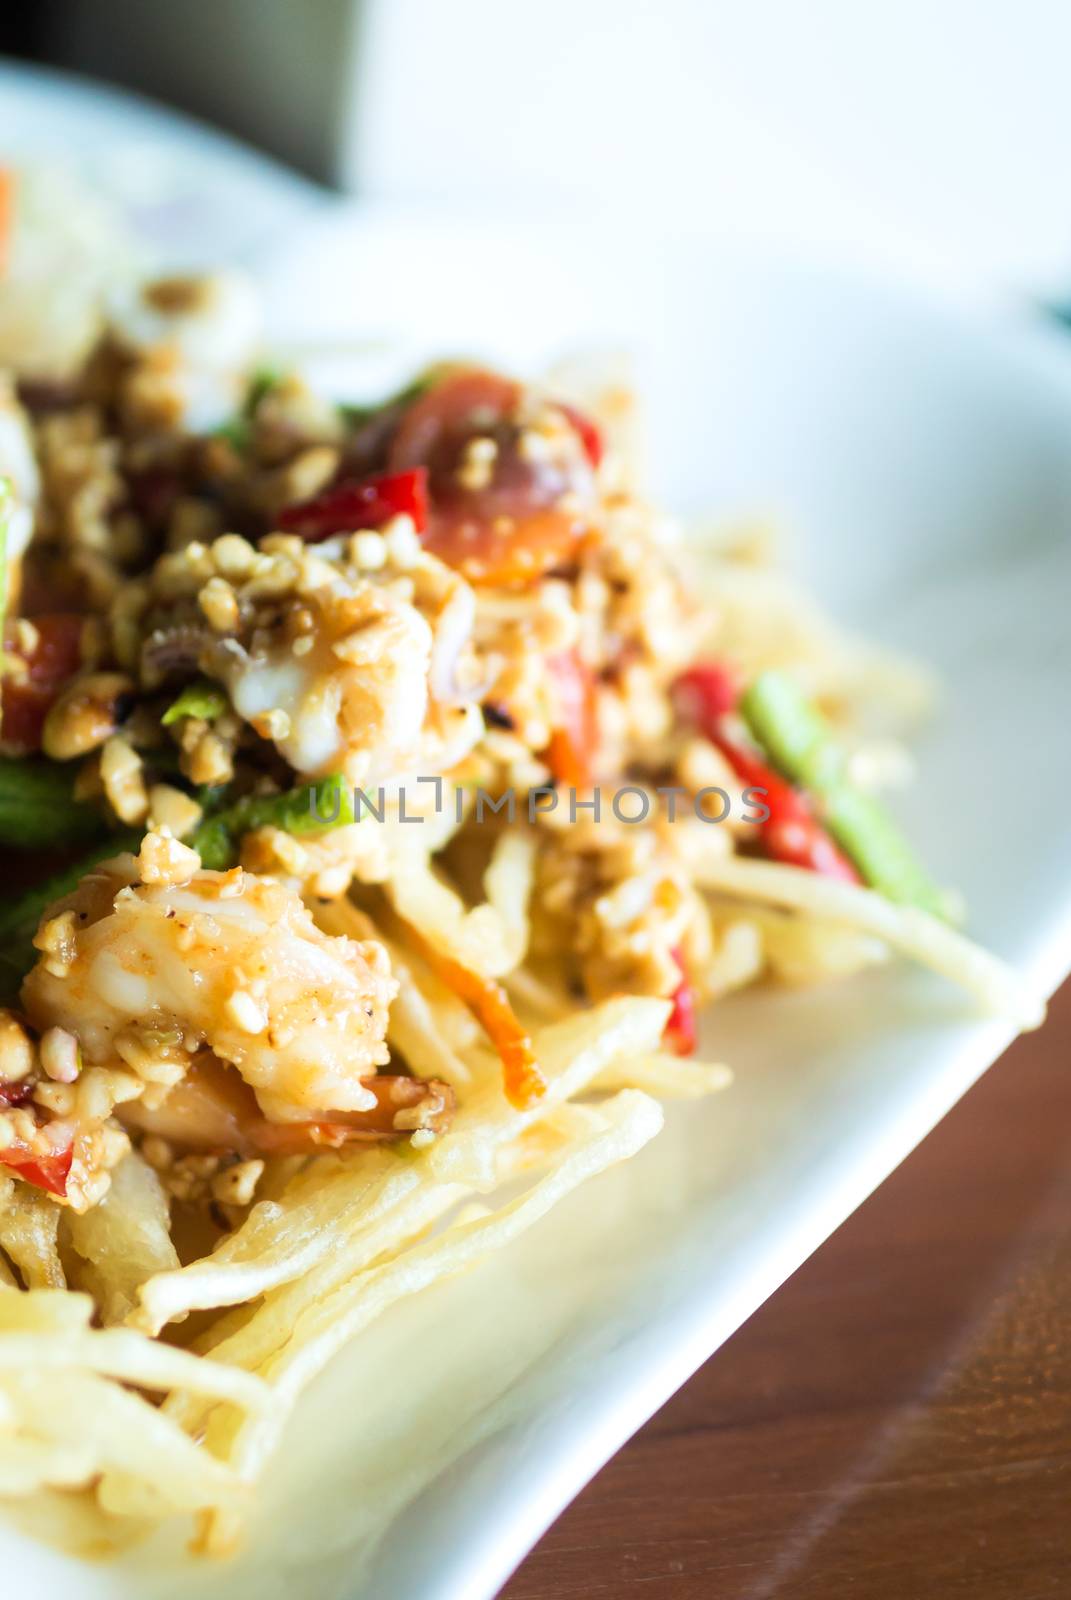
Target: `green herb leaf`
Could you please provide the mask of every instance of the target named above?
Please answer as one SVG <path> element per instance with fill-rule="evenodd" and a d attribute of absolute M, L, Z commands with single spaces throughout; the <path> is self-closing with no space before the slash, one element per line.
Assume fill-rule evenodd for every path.
<path fill-rule="evenodd" d="M 240 411 L 213 430 L 215 437 L 227 440 L 238 452 L 243 452 L 249 447 L 252 430 L 252 421 L 257 407 L 261 401 L 286 375 L 282 370 L 265 364 L 253 373 Z"/>
<path fill-rule="evenodd" d="M 229 418 L 212 430 L 212 437 L 226 441 L 239 453 L 244 453 L 248 446 L 251 434 L 251 424 L 248 418 L 240 415 Z"/>
<path fill-rule="evenodd" d="M 352 791 L 341 774 L 333 774 L 317 782 L 305 785 L 275 796 L 247 796 L 202 821 L 185 841 L 200 854 L 203 866 L 216 870 L 227 870 L 237 862 L 241 838 L 261 826 L 273 826 L 296 836 L 320 834 L 355 821 Z"/>
<path fill-rule="evenodd" d="M 255 370 L 251 378 L 243 409 L 246 416 L 252 416 L 259 404 L 269 392 L 281 382 L 286 375 L 283 370 L 270 364 L 266 364 Z"/>
<path fill-rule="evenodd" d="M 9 1002 L 17 997 L 22 980 L 34 964 L 37 955 L 32 942 L 45 910 L 54 902 L 72 893 L 88 872 L 100 862 L 124 851 L 135 851 L 139 848 L 141 835 L 131 829 L 107 837 L 94 846 L 91 852 L 10 900 L 0 908 L 0 1002 Z"/>
<path fill-rule="evenodd" d="M 449 369 L 449 364 L 438 363 L 421 372 L 395 393 L 376 403 L 341 403 L 338 408 L 346 423 L 354 427 L 360 427 L 382 413 L 395 408 L 404 409 L 430 390 Z"/>
<path fill-rule="evenodd" d="M 223 689 L 217 684 L 206 678 L 200 678 L 185 687 L 163 714 L 160 721 L 163 726 L 169 726 L 188 716 L 209 722 L 214 721 L 229 708 L 229 700 Z"/>
<path fill-rule="evenodd" d="M 106 824 L 94 806 L 75 800 L 73 792 L 74 776 L 68 768 L 45 759 L 0 756 L 0 844 L 35 848 L 84 842 L 102 833 Z"/>

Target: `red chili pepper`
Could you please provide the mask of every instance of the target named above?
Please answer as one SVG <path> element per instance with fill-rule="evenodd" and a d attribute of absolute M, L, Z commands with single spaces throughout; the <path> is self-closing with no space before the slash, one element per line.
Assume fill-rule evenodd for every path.
<path fill-rule="evenodd" d="M 748 788 L 762 790 L 762 802 L 769 813 L 768 818 L 756 827 L 765 852 L 775 860 L 852 883 L 862 882 L 857 870 L 814 816 L 805 797 L 757 756 L 720 731 L 711 738 L 725 756 L 736 774 Z"/>
<path fill-rule="evenodd" d="M 689 1055 L 695 1051 L 697 1043 L 697 1026 L 695 992 L 687 975 L 682 954 L 679 949 L 674 949 L 673 954 L 681 973 L 681 979 L 672 996 L 672 1009 L 663 1031 L 663 1042 L 675 1053 L 682 1056 Z"/>
<path fill-rule="evenodd" d="M 33 617 L 32 624 L 36 637 L 32 650 L 26 652 L 19 649 L 16 630 L 10 624 L 5 631 L 5 649 L 12 654 L 21 655 L 26 664 L 27 676 L 5 675 L 0 686 L 0 735 L 5 746 L 27 752 L 40 749 L 42 728 L 47 713 L 65 683 L 81 665 L 81 640 L 85 618 L 77 613 L 52 613 Z"/>
<path fill-rule="evenodd" d="M 601 429 L 586 413 L 567 403 L 557 402 L 558 409 L 563 413 L 578 436 L 593 470 L 597 470 L 605 454 L 605 444 Z"/>
<path fill-rule="evenodd" d="M 741 689 L 738 678 L 732 669 L 717 663 L 700 663 L 688 669 L 675 680 L 672 691 L 675 708 L 682 718 L 697 725 L 710 739 L 716 736 L 720 717 L 735 709 Z"/>
<path fill-rule="evenodd" d="M 696 664 L 674 681 L 673 700 L 679 713 L 694 724 L 722 753 L 747 788 L 760 790 L 769 818 L 756 826 L 765 853 L 775 860 L 853 883 L 861 882 L 858 872 L 815 817 L 805 796 L 784 779 L 757 754 L 730 736 L 724 726 L 724 717 L 736 707 L 741 687 L 732 669 L 715 662 Z"/>
<path fill-rule="evenodd" d="M 276 518 L 279 529 L 296 534 L 308 542 L 317 542 L 338 533 L 377 528 L 399 514 L 411 516 L 418 533 L 426 529 L 428 508 L 427 473 L 425 467 L 415 467 L 404 471 L 341 483 L 310 499 L 288 505 Z"/>
<path fill-rule="evenodd" d="M 73 1157 L 73 1142 L 62 1150 L 46 1156 L 36 1156 L 17 1140 L 0 1150 L 0 1165 L 9 1167 L 24 1181 L 55 1195 L 64 1196 Z"/>

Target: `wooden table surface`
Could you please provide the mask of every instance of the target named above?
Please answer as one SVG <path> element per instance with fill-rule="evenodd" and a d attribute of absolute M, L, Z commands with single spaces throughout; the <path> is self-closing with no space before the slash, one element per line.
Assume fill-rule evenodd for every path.
<path fill-rule="evenodd" d="M 889 1180 L 612 1461 L 552 1528 L 503 1590 L 501 1600 L 583 1600 L 633 1596 L 639 1600 L 944 1600 L 1032 1600 L 1071 1593 L 1071 982 L 1054 1001 L 1046 1028 L 1018 1042 Z"/>

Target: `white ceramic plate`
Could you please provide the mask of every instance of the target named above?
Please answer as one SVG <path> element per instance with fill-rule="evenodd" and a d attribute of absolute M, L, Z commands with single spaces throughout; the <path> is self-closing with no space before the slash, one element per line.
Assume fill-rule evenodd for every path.
<path fill-rule="evenodd" d="M 975 933 L 1047 989 L 1059 981 L 1071 954 L 1071 843 L 1063 803 L 1071 778 L 1065 695 L 1071 681 L 1071 354 L 1057 334 L 933 305 L 922 292 L 754 254 L 744 245 L 458 228 L 342 218 L 273 270 L 276 305 L 293 330 L 401 335 L 412 350 L 476 348 L 527 364 L 593 339 L 633 347 L 651 400 L 653 481 L 673 504 L 727 513 L 775 509 L 790 517 L 793 556 L 840 615 L 920 654 L 944 674 L 948 698 L 921 746 L 921 779 L 904 815 L 933 865 L 968 894 Z M 91 1597 L 347 1600 L 480 1600 L 491 1595 L 549 1522 L 616 1447 L 760 1304 L 916 1144 L 1008 1041 L 1005 1027 L 975 1019 L 955 992 L 898 965 L 847 985 L 798 995 L 750 995 L 709 1018 L 708 1044 L 737 1067 L 737 1086 L 706 1106 L 670 1112 L 666 1132 L 634 1162 L 582 1189 L 507 1255 L 393 1310 L 332 1366 L 307 1396 L 266 1484 L 246 1551 L 225 1565 L 191 1564 L 174 1529 L 102 1563 L 56 1553 L 33 1537 L 43 1521 L 37 1507 L 5 1512 L 0 1561 L 7 1578 L 76 1600 Z"/>
<path fill-rule="evenodd" d="M 323 191 L 246 146 L 198 122 L 138 97 L 72 75 L 0 59 L 0 163 L 60 165 L 84 176 L 93 189 L 111 201 L 154 252 L 176 267 L 200 266 L 222 258 L 247 259 L 263 250 L 267 241 L 291 236 L 305 218 L 326 203 Z"/>

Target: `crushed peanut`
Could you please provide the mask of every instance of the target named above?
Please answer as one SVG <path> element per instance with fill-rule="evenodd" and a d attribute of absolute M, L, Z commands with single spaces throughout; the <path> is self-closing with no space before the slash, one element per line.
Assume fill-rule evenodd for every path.
<path fill-rule="evenodd" d="M 143 822 L 148 811 L 149 804 L 142 759 L 124 738 L 114 735 L 106 741 L 100 754 L 99 775 L 104 794 L 120 820 L 131 825 Z"/>
<path fill-rule="evenodd" d="M 200 868 L 200 859 L 197 853 L 173 837 L 167 827 L 148 832 L 144 837 L 136 861 L 140 880 L 145 884 L 172 885 L 187 883 Z"/>
<path fill-rule="evenodd" d="M 39 1049 L 41 1065 L 46 1075 L 56 1083 L 71 1084 L 76 1081 L 80 1068 L 80 1058 L 77 1040 L 72 1033 L 58 1026 L 46 1029 L 40 1038 Z"/>
<path fill-rule="evenodd" d="M 259 1005 L 250 993 L 242 990 L 235 990 L 225 1002 L 225 1009 L 229 1017 L 241 1031 L 253 1036 L 263 1033 L 267 1026 L 267 1011 Z"/>
<path fill-rule="evenodd" d="M 49 919 L 41 925 L 33 941 L 34 947 L 44 955 L 46 970 L 56 977 L 65 977 L 75 959 L 77 927 L 75 912 L 68 910 Z"/>
<path fill-rule="evenodd" d="M 388 563 L 388 549 L 382 534 L 371 530 L 363 530 L 352 535 L 349 544 L 349 555 L 355 567 L 368 572 L 379 571 Z"/>
<path fill-rule="evenodd" d="M 210 626 L 216 633 L 225 634 L 235 631 L 239 625 L 240 615 L 238 600 L 233 588 L 227 580 L 219 576 L 212 576 L 198 593 L 198 605 Z"/>
<path fill-rule="evenodd" d="M 155 830 L 167 829 L 175 838 L 183 838 L 193 831 L 201 820 L 203 813 L 202 807 L 183 791 L 165 783 L 152 785 L 149 791 L 148 827 Z"/>
<path fill-rule="evenodd" d="M 59 696 L 47 713 L 42 731 L 42 749 L 51 759 L 65 761 L 85 754 L 97 748 L 116 732 L 127 705 L 131 703 L 135 684 L 126 674 L 113 672 L 97 672 L 78 676 Z"/>
<path fill-rule="evenodd" d="M 257 1158 L 239 1162 L 223 1168 L 211 1178 L 210 1187 L 214 1198 L 221 1203 L 242 1207 L 247 1206 L 253 1201 L 257 1186 L 265 1168 L 265 1163 Z"/>
<path fill-rule="evenodd" d="M 35 1064 L 35 1051 L 27 1030 L 15 1015 L 7 1009 L 0 1009 L 0 1083 L 19 1083 L 30 1074 Z"/>
<path fill-rule="evenodd" d="M 405 514 L 398 514 L 390 519 L 382 529 L 382 536 L 386 545 L 390 560 L 399 571 L 405 571 L 414 566 L 420 559 L 424 551 L 412 518 Z"/>

